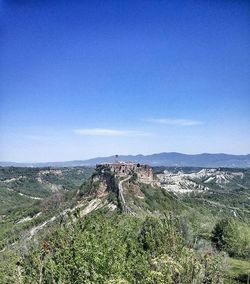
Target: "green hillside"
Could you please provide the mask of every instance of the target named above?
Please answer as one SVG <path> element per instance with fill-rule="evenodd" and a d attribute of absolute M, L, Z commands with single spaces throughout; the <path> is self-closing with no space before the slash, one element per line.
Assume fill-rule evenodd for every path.
<path fill-rule="evenodd" d="M 13 186 L 13 191 L 6 191 L 9 195 L 2 195 L 3 202 L 7 201 L 14 205 L 16 201 L 19 205 L 5 212 L 1 221 L 1 240 L 2 244 L 0 274 L 3 283 L 184 283 L 247 283 L 249 275 L 250 245 L 250 221 L 249 202 L 250 198 L 249 172 L 244 170 L 244 176 L 238 174 L 239 170 L 225 169 L 215 175 L 226 175 L 229 181 L 209 185 L 209 190 L 202 192 L 195 190 L 184 194 L 168 191 L 154 183 L 142 183 L 135 173 L 128 178 L 116 176 L 111 172 L 101 167 L 90 177 L 91 170 L 87 169 L 79 187 L 79 169 L 64 170 L 65 177 L 55 178 L 55 174 L 46 176 L 43 182 L 66 187 L 66 179 L 71 185 L 68 190 L 50 191 L 49 195 L 42 199 L 26 202 L 28 197 L 16 195 L 18 189 Z M 207 184 L 207 177 L 202 181 L 200 169 L 184 169 L 189 173 L 196 172 L 200 174 L 187 185 L 192 186 L 194 181 Z M 157 168 L 155 174 L 161 173 L 163 169 Z M 173 174 L 180 170 L 172 169 Z M 231 180 L 231 176 L 237 177 Z"/>

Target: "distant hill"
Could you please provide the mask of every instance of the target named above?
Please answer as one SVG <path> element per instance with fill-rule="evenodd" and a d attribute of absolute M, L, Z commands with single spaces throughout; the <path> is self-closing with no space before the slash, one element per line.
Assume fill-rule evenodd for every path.
<path fill-rule="evenodd" d="M 210 154 L 206 153 L 200 154 L 196 154 L 192 155 L 173 152 L 167 153 L 161 153 L 149 155 L 123 155 L 119 156 L 119 161 L 129 161 L 139 163 L 148 164 L 152 166 L 190 167 L 219 167 L 242 168 L 250 168 L 250 154 L 244 155 L 234 155 L 221 153 L 217 154 Z M 65 167 L 88 166 L 94 166 L 99 163 L 113 162 L 115 159 L 114 155 L 107 157 L 99 157 L 91 159 L 85 160 L 80 160 L 60 162 L 34 163 L 26 163 L 4 162 L 0 162 L 0 166 L 8 166 L 31 167 Z"/>

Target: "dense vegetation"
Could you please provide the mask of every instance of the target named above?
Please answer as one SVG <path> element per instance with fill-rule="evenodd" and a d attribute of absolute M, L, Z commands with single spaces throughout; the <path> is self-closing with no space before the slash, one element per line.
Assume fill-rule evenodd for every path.
<path fill-rule="evenodd" d="M 180 222 L 183 224 L 183 231 L 186 243 L 190 246 L 196 249 L 207 249 L 211 251 L 223 252 L 230 257 L 227 261 L 227 272 L 224 281 L 246 283 L 250 273 L 250 199 L 249 170 L 243 170 L 244 174 L 244 178 L 228 182 L 217 188 L 210 184 L 211 190 L 204 192 L 193 192 L 186 194 L 175 194 L 168 192 L 161 188 L 136 183 L 128 185 L 125 197 L 131 207 L 138 215 L 142 216 L 146 213 L 155 216 L 163 216 L 165 212 L 171 213 L 179 217 Z M 138 185 L 143 195 L 136 198 L 135 195 L 138 195 Z M 172 172 L 178 172 L 181 168 L 175 169 Z M 194 170 L 187 168 L 186 173 Z M 243 171 L 236 168 L 236 172 Z M 230 169 L 229 172 L 234 171 Z"/>
<path fill-rule="evenodd" d="M 66 227 L 59 229 L 42 242 L 39 248 L 34 250 L 20 259 L 18 263 L 20 274 L 16 268 L 16 279 L 23 283 L 188 283 L 222 283 L 224 264 L 221 256 L 205 251 L 197 251 L 185 245 L 185 241 L 181 233 L 181 225 L 175 217 L 167 216 L 162 219 L 154 218 L 138 219 L 121 214 L 100 212 L 92 214 L 85 219 L 80 219 L 75 223 L 68 223 Z"/>
<path fill-rule="evenodd" d="M 223 250 L 227 251 L 230 256 L 235 257 L 250 258 L 250 229 L 249 225 L 240 222 L 233 219 L 221 219 L 216 225 L 213 230 L 212 235 L 212 241 L 215 245 L 218 250 Z"/>
<path fill-rule="evenodd" d="M 248 283 L 250 272 L 250 201 L 249 173 L 247 170 L 245 178 L 231 183 L 226 183 L 224 188 L 211 185 L 211 190 L 180 195 L 169 192 L 159 187 L 139 183 L 135 175 L 124 186 L 124 195 L 129 207 L 136 213 L 136 217 L 123 214 L 118 196 L 118 181 L 106 171 L 101 180 L 96 172 L 91 179 L 83 179 L 80 187 L 75 186 L 78 182 L 78 173 L 72 173 L 66 178 L 73 185 L 71 190 L 59 190 L 39 200 L 33 200 L 16 194 L 16 190 L 11 191 L 5 190 L 1 196 L 2 200 L 13 204 L 13 208 L 4 209 L 1 219 L 0 239 L 2 252 L 0 252 L 0 283 L 26 283 L 157 283 Z M 33 241 L 25 241 L 30 229 L 54 216 L 62 216 L 38 233 Z M 92 199 L 101 198 L 103 206 L 82 218 L 81 211 Z M 59 185 L 59 181 L 49 176 L 45 178 L 47 183 Z M 109 205 L 116 206 L 116 211 L 111 210 Z M 70 207 L 76 209 L 64 214 Z M 108 192 L 103 192 L 106 184 Z"/>

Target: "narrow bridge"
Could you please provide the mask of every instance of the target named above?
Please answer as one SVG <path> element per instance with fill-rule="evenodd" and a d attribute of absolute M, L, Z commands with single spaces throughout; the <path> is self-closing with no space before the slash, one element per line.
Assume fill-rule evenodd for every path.
<path fill-rule="evenodd" d="M 123 186 L 122 186 L 124 182 L 128 181 L 131 177 L 130 175 L 124 179 L 120 181 L 119 182 L 118 186 L 119 190 L 119 196 L 121 203 L 123 212 L 127 213 L 125 214 L 129 214 L 133 216 L 137 215 L 129 208 L 129 207 L 126 203 L 125 198 L 124 200 L 123 190 Z"/>

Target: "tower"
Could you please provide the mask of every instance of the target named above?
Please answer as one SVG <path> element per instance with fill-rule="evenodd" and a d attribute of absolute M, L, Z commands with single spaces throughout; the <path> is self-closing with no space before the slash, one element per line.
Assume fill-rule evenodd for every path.
<path fill-rule="evenodd" d="M 118 163 L 118 157 L 119 157 L 116 153 L 115 158 L 115 163 Z"/>

